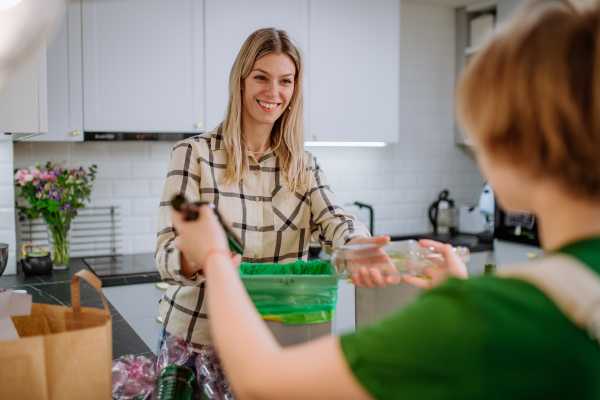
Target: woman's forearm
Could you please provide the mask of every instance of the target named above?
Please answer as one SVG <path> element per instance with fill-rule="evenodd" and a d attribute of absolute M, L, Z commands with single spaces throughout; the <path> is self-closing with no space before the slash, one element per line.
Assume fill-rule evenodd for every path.
<path fill-rule="evenodd" d="M 278 400 L 284 398 L 288 400 L 305 399 L 349 400 L 354 399 L 372 399 L 352 374 L 345 360 L 338 338 L 326 336 L 309 343 L 283 348 L 278 343 L 262 320 L 247 293 L 231 260 L 222 254 L 215 254 L 208 258 L 206 267 L 208 307 L 211 320 L 211 332 L 231 384 L 237 395 L 244 399 Z"/>
<path fill-rule="evenodd" d="M 232 261 L 227 257 L 221 254 L 213 254 L 207 261 L 205 266 L 207 282 L 207 297 L 210 319 L 211 332 L 234 388 L 240 390 L 235 384 L 243 381 L 252 369 L 258 368 L 265 355 L 277 353 L 281 348 L 272 334 L 263 322 L 246 291 Z"/>

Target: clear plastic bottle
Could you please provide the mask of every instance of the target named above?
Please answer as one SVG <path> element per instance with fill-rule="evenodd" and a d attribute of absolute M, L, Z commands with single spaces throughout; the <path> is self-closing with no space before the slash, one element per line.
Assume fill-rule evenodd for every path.
<path fill-rule="evenodd" d="M 426 248 L 422 246 L 415 240 L 406 240 L 390 242 L 384 246 L 373 244 L 350 245 L 342 246 L 334 251 L 331 262 L 332 272 L 341 279 L 348 279 L 362 267 L 373 268 L 378 268 L 384 276 L 419 275 L 425 267 L 437 267 L 436 261 L 443 261 L 442 255 L 434 252 L 432 248 Z M 468 262 L 470 258 L 470 252 L 468 248 L 459 246 L 453 249 L 463 262 Z"/>

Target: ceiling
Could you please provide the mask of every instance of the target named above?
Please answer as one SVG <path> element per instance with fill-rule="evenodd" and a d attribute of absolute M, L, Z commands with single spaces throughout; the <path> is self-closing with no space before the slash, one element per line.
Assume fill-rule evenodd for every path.
<path fill-rule="evenodd" d="M 481 2 L 481 0 L 407 0 L 413 3 L 426 4 L 445 6 L 454 8 L 457 7 L 469 5 Z"/>

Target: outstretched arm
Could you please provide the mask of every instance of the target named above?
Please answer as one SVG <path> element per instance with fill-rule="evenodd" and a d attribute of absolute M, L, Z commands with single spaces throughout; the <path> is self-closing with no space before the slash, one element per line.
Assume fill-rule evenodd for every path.
<path fill-rule="evenodd" d="M 227 240 L 211 209 L 202 206 L 199 220 L 192 222 L 184 222 L 178 213 L 173 213 L 173 221 L 182 238 L 177 247 L 202 265 L 207 279 L 207 293 L 212 335 L 234 391 L 243 399 L 319 399 L 370 399 L 371 397 L 355 378 L 347 364 L 338 338 L 329 336 L 310 343 L 286 348 L 281 347 L 263 322 L 246 291 L 231 259 L 226 253 L 228 249 Z"/>

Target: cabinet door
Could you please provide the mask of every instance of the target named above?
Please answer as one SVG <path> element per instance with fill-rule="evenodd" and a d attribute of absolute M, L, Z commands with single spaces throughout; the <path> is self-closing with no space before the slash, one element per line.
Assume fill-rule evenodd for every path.
<path fill-rule="evenodd" d="M 521 5 L 526 2 L 523 0 L 502 0 L 498 1 L 497 8 L 497 23 L 500 24 L 506 21 L 516 13 Z"/>
<path fill-rule="evenodd" d="M 311 117 L 308 140 L 312 140 L 317 133 L 320 141 L 374 141 L 399 142 L 400 52 L 400 0 L 319 0 L 310 2 L 310 67 L 311 77 L 308 104 Z"/>
<path fill-rule="evenodd" d="M 254 0 L 250 2 L 243 0 L 205 0 L 206 20 L 205 24 L 206 38 L 206 68 L 207 130 L 211 130 L 223 120 L 228 102 L 228 86 L 230 72 L 238 53 L 248 36 L 257 29 L 269 27 L 285 30 L 297 41 L 305 56 L 308 52 L 307 30 L 308 26 L 308 0 L 286 0 L 275 3 L 267 0 Z"/>
<path fill-rule="evenodd" d="M 83 59 L 84 113 L 84 127 L 86 131 L 173 132 L 201 132 L 204 118 L 203 85 L 203 0 L 121 0 L 117 1 L 84 1 L 82 7 Z"/>
<path fill-rule="evenodd" d="M 64 5 L 62 21 L 53 37 L 49 39 L 46 52 L 47 68 L 47 94 L 49 99 L 48 106 L 48 131 L 45 135 L 36 136 L 27 140 L 38 141 L 83 141 L 83 99 L 82 76 L 81 25 L 81 1 L 70 1 Z"/>
<path fill-rule="evenodd" d="M 47 94 L 46 65 L 46 48 L 45 43 L 10 76 L 4 86 L 0 88 L 0 132 L 18 134 L 37 134 L 47 132 Z"/>

